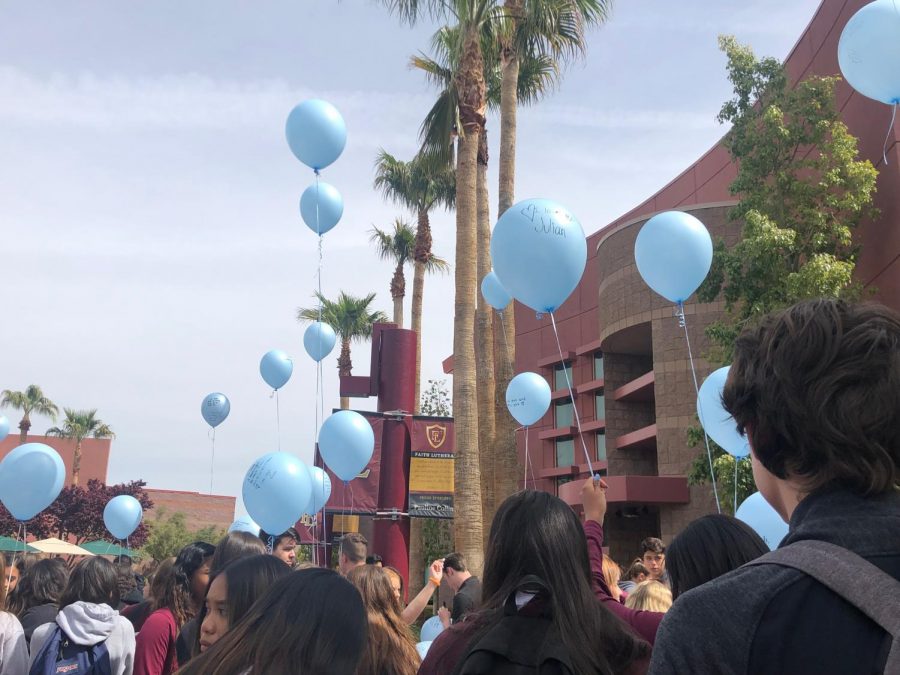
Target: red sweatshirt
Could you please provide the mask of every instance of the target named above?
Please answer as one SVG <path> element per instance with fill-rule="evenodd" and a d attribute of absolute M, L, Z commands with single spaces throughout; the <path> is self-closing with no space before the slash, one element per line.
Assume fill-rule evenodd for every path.
<path fill-rule="evenodd" d="M 178 668 L 176 649 L 177 627 L 175 617 L 169 609 L 159 609 L 152 613 L 146 620 L 137 636 L 133 675 L 172 675 Z"/>

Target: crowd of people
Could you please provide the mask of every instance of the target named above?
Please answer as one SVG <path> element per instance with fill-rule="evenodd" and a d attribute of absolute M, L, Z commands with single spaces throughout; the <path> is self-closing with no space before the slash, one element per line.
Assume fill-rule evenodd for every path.
<path fill-rule="evenodd" d="M 361 533 L 342 536 L 334 571 L 296 562 L 298 535 L 293 529 L 276 536 L 231 532 L 216 545 L 194 542 L 144 576 L 133 568 L 131 559 L 84 558 L 70 569 L 60 559 L 1 561 L 0 675 L 59 673 L 108 673 L 118 675 L 278 675 L 282 673 L 385 675 L 469 675 L 493 673 L 900 673 L 900 422 L 900 316 L 882 307 L 820 300 L 803 303 L 768 318 L 739 337 L 722 401 L 750 442 L 754 479 L 765 499 L 790 524 L 787 536 L 774 553 L 750 527 L 729 515 L 708 515 L 694 521 L 668 543 L 648 536 L 624 570 L 603 552 L 607 483 L 595 476 L 582 484 L 583 517 L 554 495 L 527 489 L 504 500 L 491 524 L 482 577 L 474 576 L 462 554 L 450 553 L 430 565 L 425 586 L 407 598 L 402 575 L 371 551 Z M 415 628 L 442 582 L 453 591 L 452 607 L 435 608 L 444 629 L 421 658 Z"/>

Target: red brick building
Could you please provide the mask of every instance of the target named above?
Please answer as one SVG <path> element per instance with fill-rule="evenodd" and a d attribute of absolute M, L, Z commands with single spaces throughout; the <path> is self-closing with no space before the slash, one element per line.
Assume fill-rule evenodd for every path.
<path fill-rule="evenodd" d="M 699 449 L 687 447 L 685 430 L 695 423 L 695 395 L 683 332 L 669 302 L 653 293 L 642 281 L 634 264 L 633 244 L 641 225 L 654 214 L 672 208 L 691 212 L 706 224 L 714 239 L 722 236 L 734 242 L 739 228 L 727 221 L 728 208 L 735 203 L 728 189 L 737 172 L 726 150 L 717 145 L 653 196 L 588 238 L 588 264 L 581 284 L 556 314 L 564 356 L 575 390 L 575 402 L 570 399 L 549 318 L 538 319 L 531 310 L 516 304 L 516 372 L 535 371 L 549 378 L 554 401 L 546 417 L 530 431 L 529 446 L 539 489 L 554 492 L 571 504 L 579 504 L 579 480 L 589 475 L 574 420 L 573 405 L 577 406 L 593 470 L 608 471 L 610 509 L 607 524 L 612 557 L 624 561 L 635 555 L 640 538 L 654 534 L 668 541 L 691 520 L 715 509 L 710 487 L 688 487 L 686 473 Z M 900 128 L 895 127 L 888 144 L 888 166 L 882 160 L 882 145 L 890 114 L 888 107 L 867 99 L 842 82 L 837 89 L 837 106 L 850 131 L 859 138 L 860 157 L 870 159 L 880 172 L 875 200 L 881 216 L 860 226 L 858 236 L 861 247 L 856 276 L 883 303 L 900 309 Z M 785 63 L 792 82 L 810 75 L 838 75 L 837 44 L 843 25 L 867 0 L 824 0 Z M 694 297 L 684 308 L 700 380 L 711 370 L 702 357 L 707 347 L 703 329 L 722 313 L 721 303 L 699 304 Z M 524 461 L 524 438 L 519 437 L 520 455 Z"/>
<path fill-rule="evenodd" d="M 82 443 L 82 454 L 79 475 L 80 484 L 85 485 L 89 479 L 96 479 L 106 483 L 111 444 L 111 439 L 85 439 Z M 66 469 L 66 485 L 71 484 L 75 445 L 74 441 L 52 437 L 36 435 L 27 435 L 27 443 L 40 443 L 50 446 L 60 454 Z M 21 444 L 19 433 L 15 433 L 15 425 L 19 422 L 15 418 L 15 413 L 8 415 L 12 427 L 9 436 L 0 442 L 0 460 Z"/>
<path fill-rule="evenodd" d="M 188 527 L 193 530 L 211 526 L 221 529 L 226 529 L 234 522 L 235 516 L 236 497 L 232 496 L 203 494 L 198 492 L 167 490 L 155 488 L 145 488 L 146 493 L 153 500 L 154 506 L 150 519 L 156 518 L 162 509 L 168 514 L 180 512 L 186 516 Z"/>

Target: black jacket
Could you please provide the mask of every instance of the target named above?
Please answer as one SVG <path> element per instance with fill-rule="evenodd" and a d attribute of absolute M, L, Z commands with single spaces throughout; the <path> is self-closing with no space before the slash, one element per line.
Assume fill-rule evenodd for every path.
<path fill-rule="evenodd" d="M 31 638 L 34 631 L 38 626 L 48 623 L 54 622 L 58 613 L 58 608 L 56 604 L 52 603 L 47 603 L 32 607 L 25 611 L 21 618 L 21 622 L 27 643 L 30 643 Z"/>
<path fill-rule="evenodd" d="M 769 673 L 859 675 L 882 672 L 890 644 L 887 633 L 857 609 L 813 579 L 796 570 L 774 565 L 744 567 L 688 592 L 678 598 L 662 622 L 656 639 L 650 671 L 651 675 L 692 673 L 761 674 Z M 783 546 L 801 540 L 823 540 L 855 552 L 900 581 L 900 492 L 873 499 L 864 499 L 845 492 L 832 492 L 804 498 L 795 510 Z"/>
<path fill-rule="evenodd" d="M 468 613 L 472 612 L 480 606 L 481 600 L 481 584 L 477 577 L 472 576 L 463 582 L 459 589 L 454 596 L 452 605 L 451 618 L 454 623 L 458 622 L 464 618 Z"/>

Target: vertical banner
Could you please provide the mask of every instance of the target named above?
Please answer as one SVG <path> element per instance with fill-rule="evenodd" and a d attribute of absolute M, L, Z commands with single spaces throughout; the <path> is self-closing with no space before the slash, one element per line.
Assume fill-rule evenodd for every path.
<path fill-rule="evenodd" d="M 326 467 L 326 471 L 331 481 L 332 491 L 325 511 L 332 513 L 374 514 L 378 508 L 379 500 L 381 454 L 383 419 L 380 413 L 357 411 L 367 419 L 373 428 L 375 443 L 372 457 L 363 471 L 355 478 L 346 484 Z M 317 457 L 321 462 L 321 458 L 317 453 Z"/>
<path fill-rule="evenodd" d="M 454 481 L 454 459 L 455 437 L 453 419 L 441 417 L 415 417 L 412 422 L 410 475 L 409 484 L 409 516 L 452 519 L 454 515 L 453 501 Z"/>

